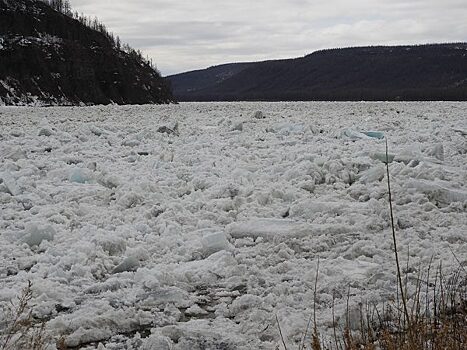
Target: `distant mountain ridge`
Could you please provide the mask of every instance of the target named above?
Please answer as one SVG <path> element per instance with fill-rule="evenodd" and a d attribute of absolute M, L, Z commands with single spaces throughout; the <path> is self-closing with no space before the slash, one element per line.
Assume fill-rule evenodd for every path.
<path fill-rule="evenodd" d="M 171 82 L 174 95 L 179 101 L 228 101 L 251 100 L 276 101 L 281 100 L 467 100 L 467 43 L 453 43 L 451 44 L 435 44 L 412 46 L 379 46 L 321 50 L 300 58 L 244 63 L 232 63 L 174 75 L 167 77 Z"/>
<path fill-rule="evenodd" d="M 167 103 L 174 101 L 169 84 L 149 62 L 142 58 L 141 53 L 124 45 L 125 50 L 121 47 L 119 40 L 115 41 L 113 35 L 105 31 L 105 26 L 95 21 L 94 26 L 86 25 L 87 18 L 82 21 L 76 19 L 73 15 L 57 11 L 43 1 L 33 0 L 0 0 L 0 104 L 13 105 L 29 105 L 34 104 L 47 105 L 110 104 L 108 103 L 125 104 Z M 61 5 L 64 1 L 53 1 L 49 4 Z"/>

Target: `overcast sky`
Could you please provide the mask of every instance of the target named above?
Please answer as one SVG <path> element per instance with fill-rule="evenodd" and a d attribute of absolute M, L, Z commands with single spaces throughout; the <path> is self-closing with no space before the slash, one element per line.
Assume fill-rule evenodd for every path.
<path fill-rule="evenodd" d="M 73 9 L 90 16 L 97 16 L 111 31 L 120 36 L 122 40 L 152 58 L 163 75 L 204 68 L 223 63 L 297 57 L 310 53 L 318 49 L 327 48 L 381 44 L 385 45 L 467 41 L 467 0 L 267 0 L 138 0 L 71 0 Z"/>

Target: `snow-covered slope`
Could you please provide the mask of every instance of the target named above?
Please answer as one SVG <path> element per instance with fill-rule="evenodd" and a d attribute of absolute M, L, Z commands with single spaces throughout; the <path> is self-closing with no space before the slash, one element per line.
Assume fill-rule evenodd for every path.
<path fill-rule="evenodd" d="M 350 310 L 358 310 L 358 302 L 383 302 L 396 293 L 396 288 L 383 157 L 385 142 L 367 131 L 381 131 L 389 140 L 395 213 L 402 258 L 405 267 L 409 250 L 408 291 L 412 291 L 419 271 L 425 271 L 432 257 L 434 265 L 442 261 L 446 273 L 458 267 L 451 250 L 464 265 L 467 260 L 467 187 L 467 155 L 466 103 L 224 103 L 151 106 L 60 108 L 43 109 L 0 107 L 0 303 L 7 304 L 30 279 L 33 285 L 33 316 L 47 320 L 47 332 L 56 337 L 63 335 L 68 346 L 96 348 L 100 341 L 108 349 L 273 349 L 279 342 L 276 313 L 290 348 L 297 348 L 313 306 L 313 288 L 318 257 L 320 261 L 317 298 L 318 324 L 324 329 L 330 326 L 333 294 L 336 315 L 342 323 L 350 285 Z"/>

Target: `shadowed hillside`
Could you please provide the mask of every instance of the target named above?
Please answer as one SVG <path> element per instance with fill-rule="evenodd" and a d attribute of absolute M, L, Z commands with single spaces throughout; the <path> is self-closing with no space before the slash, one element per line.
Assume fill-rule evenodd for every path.
<path fill-rule="evenodd" d="M 415 46 L 377 47 L 366 47 L 324 50 L 315 52 L 302 58 L 242 64 L 230 64 L 213 67 L 203 70 L 179 74 L 168 77 L 171 81 L 175 97 L 182 101 L 219 101 L 254 100 L 276 101 L 281 100 L 467 100 L 467 43 L 439 44 Z"/>
<path fill-rule="evenodd" d="M 106 31 L 103 24 L 72 14 L 69 7 L 57 9 L 54 5 L 68 3 L 53 1 L 50 6 L 42 1 L 24 0 L 0 0 L 0 103 L 7 104 L 106 104 L 111 103 L 126 104 L 167 103 L 173 100 L 169 85 L 152 65 L 142 57 L 141 53 L 130 48 L 126 45 L 121 46 L 119 39 Z"/>

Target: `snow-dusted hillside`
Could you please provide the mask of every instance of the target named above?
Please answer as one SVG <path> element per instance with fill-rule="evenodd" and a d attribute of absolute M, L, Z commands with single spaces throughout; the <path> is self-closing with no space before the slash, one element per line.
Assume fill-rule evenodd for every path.
<path fill-rule="evenodd" d="M 274 349 L 280 342 L 276 314 L 289 347 L 296 349 L 313 307 L 313 290 L 317 260 L 321 259 L 317 298 L 318 324 L 324 329 L 330 327 L 332 298 L 336 295 L 336 314 L 342 323 L 349 285 L 352 322 L 358 323 L 358 302 L 383 302 L 396 293 L 396 288 L 383 157 L 384 141 L 361 132 L 380 131 L 388 138 L 398 237 L 404 267 L 409 253 L 408 292 L 412 291 L 419 271 L 424 272 L 433 256 L 433 266 L 442 261 L 446 274 L 459 266 L 452 253 L 465 265 L 467 260 L 467 155 L 466 103 L 431 103 L 230 103 L 151 106 L 60 108 L 0 108 L 0 303 L 7 304 L 31 280 L 33 291 L 33 316 L 47 320 L 47 330 L 53 336 L 64 336 L 67 346 L 114 349 Z"/>
<path fill-rule="evenodd" d="M 62 105 L 123 104 L 169 103 L 174 101 L 170 88 L 151 63 L 146 61 L 140 52 L 120 43 L 97 19 L 91 20 L 71 11 L 68 2 L 55 0 L 51 1 L 25 0 L 2 0 L 0 4 L 0 105 L 27 106 Z"/>

